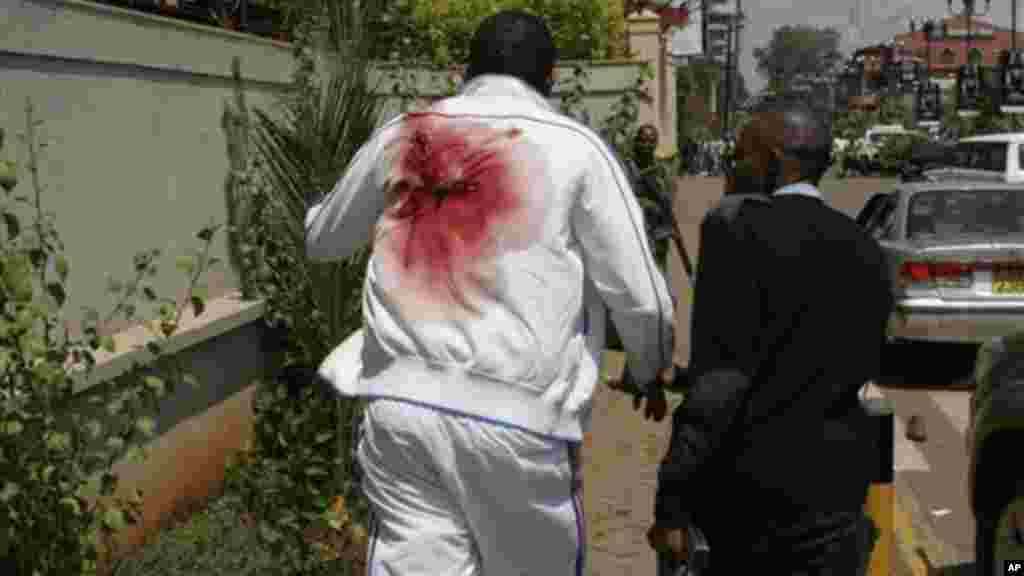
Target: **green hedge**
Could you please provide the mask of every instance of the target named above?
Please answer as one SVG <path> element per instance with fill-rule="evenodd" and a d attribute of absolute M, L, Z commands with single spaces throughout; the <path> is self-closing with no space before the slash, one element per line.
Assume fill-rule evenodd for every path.
<path fill-rule="evenodd" d="M 895 135 L 887 138 L 878 150 L 878 159 L 881 173 L 887 175 L 892 175 L 898 173 L 903 164 L 911 159 L 915 146 L 926 140 L 925 136 L 899 135 Z"/>
<path fill-rule="evenodd" d="M 539 14 L 546 18 L 554 35 L 560 58 L 564 60 L 602 59 L 616 55 L 616 43 L 621 35 L 623 26 L 621 10 L 614 10 L 603 0 L 395 0 L 387 10 L 380 11 L 371 18 L 370 26 L 379 30 L 388 30 L 378 36 L 374 56 L 381 59 L 428 61 L 435 65 L 444 67 L 466 62 L 473 32 L 484 18 L 502 9 L 516 8 Z"/>

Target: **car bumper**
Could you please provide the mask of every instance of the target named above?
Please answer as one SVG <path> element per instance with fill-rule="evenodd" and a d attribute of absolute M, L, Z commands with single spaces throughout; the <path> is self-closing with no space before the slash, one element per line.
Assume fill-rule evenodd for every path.
<path fill-rule="evenodd" d="M 889 338 L 894 339 L 919 341 L 982 344 L 996 338 L 1019 332 L 1024 322 L 1024 302 L 1005 303 L 997 302 L 949 302 L 936 299 L 923 298 L 899 301 L 889 324 Z"/>

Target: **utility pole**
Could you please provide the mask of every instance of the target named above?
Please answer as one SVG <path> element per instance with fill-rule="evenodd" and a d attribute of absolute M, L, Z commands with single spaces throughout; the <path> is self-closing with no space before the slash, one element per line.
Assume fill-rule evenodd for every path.
<path fill-rule="evenodd" d="M 741 37 L 741 33 L 744 26 L 745 17 L 743 11 L 742 4 L 742 0 L 736 0 L 735 47 L 734 51 L 735 57 L 736 73 L 739 74 L 738 66 L 742 48 Z M 737 81 L 737 86 L 739 85 Z"/>
<path fill-rule="evenodd" d="M 729 23 L 728 40 L 728 45 L 726 49 L 725 77 L 724 96 L 724 103 L 722 113 L 722 129 L 721 138 L 723 141 L 727 139 L 729 128 L 730 112 L 732 101 L 732 83 L 734 66 L 733 61 L 734 52 L 733 49 L 733 40 L 732 36 L 735 32 L 735 22 Z"/>
<path fill-rule="evenodd" d="M 738 78 L 734 76 L 738 73 L 738 68 L 740 53 L 740 31 L 743 17 L 742 8 L 742 0 L 735 0 L 735 11 L 728 16 L 727 49 L 725 67 L 725 94 L 722 115 L 722 140 L 727 140 L 729 134 L 731 111 L 734 104 L 736 87 L 738 87 Z"/>

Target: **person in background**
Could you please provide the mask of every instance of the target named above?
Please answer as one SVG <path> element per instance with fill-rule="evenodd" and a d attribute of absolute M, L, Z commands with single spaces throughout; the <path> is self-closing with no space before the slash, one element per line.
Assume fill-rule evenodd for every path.
<path fill-rule="evenodd" d="M 656 127 L 650 123 L 639 126 L 634 138 L 632 155 L 627 164 L 633 177 L 633 186 L 643 211 L 646 231 L 654 247 L 656 259 L 664 272 L 667 265 L 666 261 L 672 225 L 672 206 L 671 179 L 665 167 L 659 163 L 656 157 L 659 135 Z"/>
<path fill-rule="evenodd" d="M 660 371 L 672 372 L 673 304 L 645 235 L 641 210 L 619 161 L 597 133 L 559 113 L 550 103 L 556 52 L 550 31 L 542 18 L 508 9 L 484 19 L 472 38 L 465 82 L 457 95 L 387 123 L 359 150 L 332 192 L 306 215 L 306 250 L 312 261 L 340 260 L 372 241 L 362 306 L 364 323 L 360 373 L 344 393 L 369 399 L 356 454 L 372 515 L 369 574 L 510 576 L 583 573 L 585 561 L 576 458 L 599 373 L 596 364 L 603 344 L 593 336 L 594 310 L 606 305 L 627 349 L 627 373 L 644 393 L 644 416 L 661 421 L 667 409 Z"/>
<path fill-rule="evenodd" d="M 774 574 L 863 575 L 870 555 L 872 526 L 863 509 L 878 447 L 869 416 L 859 402 L 860 388 L 879 375 L 887 321 L 894 306 L 888 270 L 880 246 L 851 219 L 827 205 L 816 185 L 830 165 L 831 129 L 824 115 L 798 102 L 782 100 L 758 110 L 741 135 L 723 200 L 702 222 L 692 321 L 689 379 L 693 387 L 673 416 L 671 443 L 659 469 L 654 525 L 647 535 L 653 548 L 685 562 L 688 544 L 686 528 L 691 522 L 705 533 L 710 547 L 710 575 L 717 576 L 762 571 Z"/>

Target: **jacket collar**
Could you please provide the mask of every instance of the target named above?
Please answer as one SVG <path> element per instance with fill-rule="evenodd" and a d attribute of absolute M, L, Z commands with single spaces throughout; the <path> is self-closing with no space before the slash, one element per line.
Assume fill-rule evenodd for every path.
<path fill-rule="evenodd" d="M 806 196 L 818 199 L 823 200 L 820 191 L 812 184 L 805 182 L 798 182 L 784 186 L 776 190 L 772 196 L 799 195 Z"/>
<path fill-rule="evenodd" d="M 548 110 L 554 110 L 553 105 L 539 93 L 525 82 L 512 76 L 488 74 L 484 74 L 474 78 L 463 85 L 459 93 L 464 96 L 497 96 L 522 98 L 530 100 L 538 106 Z"/>

